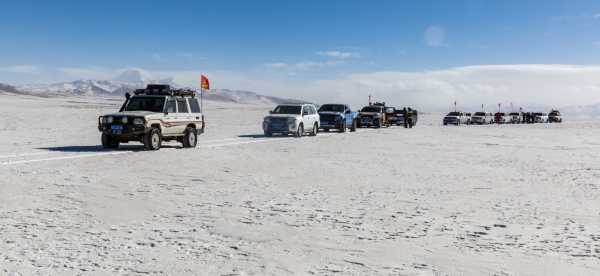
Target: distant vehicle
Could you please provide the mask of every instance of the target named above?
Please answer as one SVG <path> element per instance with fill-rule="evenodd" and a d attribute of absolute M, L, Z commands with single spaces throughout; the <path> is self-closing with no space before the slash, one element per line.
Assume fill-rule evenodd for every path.
<path fill-rule="evenodd" d="M 494 114 L 494 123 L 499 124 L 504 124 L 509 122 L 510 120 L 509 116 L 506 113 L 502 112 L 498 112 Z"/>
<path fill-rule="evenodd" d="M 357 123 L 357 127 L 371 127 L 379 128 L 383 126 L 386 120 L 385 116 L 385 111 L 383 106 L 373 105 L 363 107 L 359 113 Z"/>
<path fill-rule="evenodd" d="M 536 112 L 532 113 L 533 118 L 533 122 L 536 123 L 547 123 L 549 120 L 548 114 L 547 113 L 539 112 Z"/>
<path fill-rule="evenodd" d="M 126 143 L 132 141 L 138 141 L 144 144 L 146 150 L 159 150 L 163 141 L 177 140 L 182 143 L 184 147 L 191 148 L 197 146 L 197 136 L 204 132 L 204 118 L 194 91 L 185 89 L 173 89 L 168 85 L 151 84 L 145 89 L 137 89 L 132 96 L 127 92 L 126 99 L 119 112 L 100 116 L 98 120 L 98 129 L 102 132 L 101 139 L 103 148 L 110 149 L 118 148 L 120 143 Z"/>
<path fill-rule="evenodd" d="M 443 121 L 443 125 L 454 124 L 452 125 L 457 125 L 466 124 L 468 119 L 463 112 L 454 111 L 449 113 L 444 117 Z"/>
<path fill-rule="evenodd" d="M 382 117 L 383 121 L 383 125 L 381 126 L 385 126 L 387 127 L 391 126 L 391 123 L 388 117 L 388 114 L 393 114 L 393 112 L 391 112 L 388 110 L 387 110 L 389 106 L 387 106 L 385 102 L 377 102 L 372 104 L 374 105 L 372 106 L 379 106 L 383 107 L 383 110 L 384 116 Z M 392 107 L 392 109 L 393 109 L 395 110 L 396 109 Z"/>
<path fill-rule="evenodd" d="M 386 108 L 385 106 L 385 111 L 386 125 L 392 126 L 393 125 L 398 125 L 398 122 L 396 116 L 397 109 L 394 107 L 387 106 Z"/>
<path fill-rule="evenodd" d="M 266 116 L 263 121 L 263 130 L 265 136 L 269 137 L 275 134 L 289 135 L 290 134 L 300 137 L 307 133 L 312 136 L 316 136 L 319 130 L 320 120 L 317 110 L 313 104 L 283 104 L 275 107 L 270 113 L 270 115 Z"/>
<path fill-rule="evenodd" d="M 485 125 L 486 124 L 492 124 L 494 119 L 493 115 L 491 113 L 481 112 L 475 112 L 471 117 L 471 124 Z"/>
<path fill-rule="evenodd" d="M 519 124 L 524 122 L 524 118 L 523 113 L 519 112 L 512 112 L 510 113 L 509 114 L 509 122 L 513 124 Z"/>
<path fill-rule="evenodd" d="M 418 120 L 418 111 L 409 107 L 405 107 L 402 109 L 396 109 L 394 117 L 395 117 L 394 121 L 395 121 L 397 125 L 404 125 L 405 121 L 404 119 L 405 117 L 405 112 L 410 112 L 411 114 L 411 119 L 413 128 L 417 124 Z"/>
<path fill-rule="evenodd" d="M 472 113 L 466 113 L 463 115 L 467 118 L 466 120 L 466 124 L 470 125 L 471 123 L 471 121 Z"/>
<path fill-rule="evenodd" d="M 357 125 L 357 121 L 358 113 L 352 111 L 349 105 L 343 104 L 325 104 L 320 107 L 318 111 L 320 119 L 320 128 L 326 131 L 328 131 L 332 129 L 336 129 L 340 132 L 344 132 L 348 129 L 353 132 L 356 131 Z"/>
<path fill-rule="evenodd" d="M 548 118 L 548 122 L 553 123 L 562 123 L 562 118 L 561 113 L 557 110 L 553 110 L 549 113 Z"/>

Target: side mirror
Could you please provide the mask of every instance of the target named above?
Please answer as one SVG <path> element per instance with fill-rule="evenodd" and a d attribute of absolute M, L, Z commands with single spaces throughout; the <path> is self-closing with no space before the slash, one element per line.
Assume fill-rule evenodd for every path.
<path fill-rule="evenodd" d="M 130 99 L 131 95 L 131 94 L 127 92 L 125 95 L 125 97 L 128 101 Z"/>
<path fill-rule="evenodd" d="M 273 114 L 273 110 L 271 110 L 270 109 L 269 114 Z"/>

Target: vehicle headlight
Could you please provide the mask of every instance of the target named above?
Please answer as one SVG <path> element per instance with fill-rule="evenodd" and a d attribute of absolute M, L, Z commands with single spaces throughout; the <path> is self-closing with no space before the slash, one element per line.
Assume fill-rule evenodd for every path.
<path fill-rule="evenodd" d="M 113 117 L 111 116 L 109 116 L 105 118 L 106 122 L 106 123 L 111 124 L 113 121 Z"/>
<path fill-rule="evenodd" d="M 296 122 L 296 118 L 288 118 L 287 120 L 288 124 L 294 124 Z"/>
<path fill-rule="evenodd" d="M 379 113 L 376 113 L 376 115 L 375 113 L 373 117 L 377 118 L 381 116 Z"/>
<path fill-rule="evenodd" d="M 144 123 L 144 119 L 142 118 L 137 118 L 133 119 L 133 124 L 136 125 L 143 125 Z"/>
<path fill-rule="evenodd" d="M 128 117 L 123 117 L 122 116 L 121 121 L 123 124 L 127 124 L 128 122 Z"/>

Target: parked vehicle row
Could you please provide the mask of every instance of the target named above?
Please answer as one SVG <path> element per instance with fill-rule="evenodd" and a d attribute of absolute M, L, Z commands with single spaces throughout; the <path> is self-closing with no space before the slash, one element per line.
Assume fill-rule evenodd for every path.
<path fill-rule="evenodd" d="M 327 132 L 334 130 L 338 132 L 354 131 L 358 128 L 364 128 L 371 127 L 375 128 L 388 127 L 395 125 L 404 125 L 407 127 L 413 127 L 417 121 L 417 111 L 410 108 L 405 108 L 399 111 L 394 107 L 386 106 L 385 103 L 376 103 L 364 107 L 358 112 L 353 111 L 348 104 L 327 104 L 321 105 L 316 111 L 316 106 L 312 104 L 282 104 L 275 107 L 263 120 L 263 126 L 264 135 L 268 137 L 275 135 L 287 135 L 291 134 L 295 136 L 300 137 L 308 133 L 313 136 L 317 135 L 320 130 Z"/>
<path fill-rule="evenodd" d="M 468 124 L 466 125 L 475 124 L 481 125 L 492 124 L 515 124 L 538 123 L 562 123 L 562 118 L 561 113 L 557 110 L 553 110 L 549 113 L 537 112 L 513 112 L 509 113 L 499 112 L 493 114 L 488 112 L 484 112 L 466 113 L 457 111 L 449 112 L 443 119 L 443 125 L 448 125 L 450 124 L 455 125 Z"/>

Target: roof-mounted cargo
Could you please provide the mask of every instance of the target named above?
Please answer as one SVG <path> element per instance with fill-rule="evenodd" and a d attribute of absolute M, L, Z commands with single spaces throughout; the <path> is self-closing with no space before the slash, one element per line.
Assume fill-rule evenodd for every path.
<path fill-rule="evenodd" d="M 136 89 L 134 92 L 135 95 L 152 95 L 175 96 L 187 96 L 194 97 L 196 93 L 194 90 L 188 88 L 178 89 L 172 89 L 170 85 L 156 84 L 148 84 L 145 89 Z"/>

